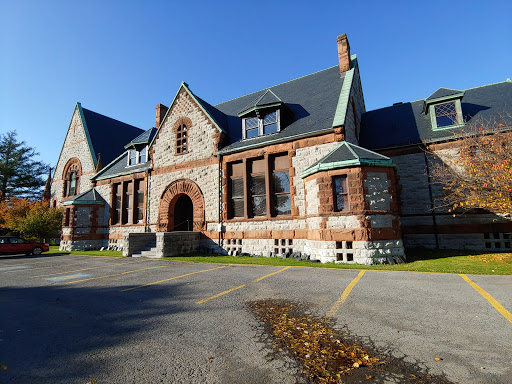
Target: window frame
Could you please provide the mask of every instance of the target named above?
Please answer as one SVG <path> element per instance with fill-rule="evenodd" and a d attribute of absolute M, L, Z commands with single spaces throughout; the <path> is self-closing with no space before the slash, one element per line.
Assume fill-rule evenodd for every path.
<path fill-rule="evenodd" d="M 127 157 L 127 167 L 129 167 L 145 163 L 148 161 L 148 146 L 144 146 L 141 151 L 135 150 L 137 149 L 132 149 L 128 150 Z M 136 161 L 132 164 L 130 163 L 133 158 Z M 145 156 L 145 161 L 141 161 L 141 160 L 143 156 Z M 144 155 L 143 154 L 144 151 Z"/>
<path fill-rule="evenodd" d="M 186 122 L 181 121 L 178 125 L 176 129 L 175 153 L 175 155 L 183 155 L 189 153 L 189 137 L 188 133 L 190 129 L 190 127 L 188 127 Z M 183 144 L 184 139 L 185 140 L 185 144 Z M 185 148 L 184 152 L 183 150 L 184 146 Z M 185 128 L 184 130 L 182 129 Z M 178 136 L 181 135 L 180 137 Z"/>
<path fill-rule="evenodd" d="M 348 177 L 345 173 L 344 175 L 339 175 L 333 176 L 331 180 L 332 184 L 333 200 L 333 208 L 334 212 L 345 212 L 350 211 L 350 197 L 348 185 Z M 341 210 L 338 205 L 338 195 L 344 196 L 344 206 Z M 341 178 L 342 182 L 342 192 L 337 192 L 337 185 L 336 180 Z"/>
<path fill-rule="evenodd" d="M 438 102 L 429 106 L 430 110 L 430 114 L 431 124 L 433 130 L 441 130 L 455 128 L 463 126 L 464 124 L 461 107 L 461 103 L 460 99 L 455 99 L 453 100 L 446 100 Z M 437 126 L 437 120 L 438 116 L 436 115 L 436 108 L 448 104 L 454 104 L 455 110 L 455 114 L 457 119 L 457 123 L 449 125 L 443 126 Z"/>
<path fill-rule="evenodd" d="M 280 132 L 281 128 L 281 116 L 280 109 L 276 109 L 264 114 L 259 113 L 255 116 L 247 116 L 242 119 L 242 136 L 244 140 L 273 134 Z M 271 124 L 264 124 L 264 120 L 266 116 L 273 113 L 276 113 L 276 120 L 277 128 L 276 132 L 264 133 L 265 126 Z M 256 119 L 254 118 L 258 119 L 258 135 L 253 137 L 247 138 L 247 132 L 246 121 L 252 119 Z M 252 130 L 256 128 L 251 128 L 248 130 Z"/>

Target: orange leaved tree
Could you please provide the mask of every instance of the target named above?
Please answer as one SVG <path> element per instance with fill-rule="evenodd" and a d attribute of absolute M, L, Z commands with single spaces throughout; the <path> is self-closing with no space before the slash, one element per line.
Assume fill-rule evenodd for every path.
<path fill-rule="evenodd" d="M 465 210 L 480 208 L 502 214 L 512 214 L 512 132 L 503 124 L 496 123 L 491 125 L 466 127 L 463 133 L 459 134 L 456 143 L 457 149 L 446 155 L 435 154 L 443 161 L 435 164 L 432 171 L 433 183 L 441 185 L 444 191 L 444 202 L 452 209 Z"/>

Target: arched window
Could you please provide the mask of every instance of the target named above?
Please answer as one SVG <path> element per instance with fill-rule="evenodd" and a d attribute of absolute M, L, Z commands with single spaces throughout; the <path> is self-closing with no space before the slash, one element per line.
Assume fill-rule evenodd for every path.
<path fill-rule="evenodd" d="M 63 197 L 68 197 L 76 195 L 79 193 L 79 189 L 81 172 L 81 165 L 78 159 L 72 158 L 66 165 L 63 177 L 64 182 L 63 189 Z"/>
<path fill-rule="evenodd" d="M 188 137 L 187 126 L 185 123 L 181 123 L 178 127 L 176 133 L 176 154 L 183 154 L 188 153 Z"/>

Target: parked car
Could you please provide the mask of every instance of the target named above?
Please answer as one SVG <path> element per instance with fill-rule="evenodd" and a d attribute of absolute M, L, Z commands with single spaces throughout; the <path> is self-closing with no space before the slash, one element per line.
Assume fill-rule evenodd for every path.
<path fill-rule="evenodd" d="M 49 244 L 40 243 L 23 239 L 19 237 L 13 236 L 0 236 L 0 254 L 19 254 L 23 253 L 28 255 L 31 254 L 35 255 L 39 255 L 43 252 L 49 252 Z"/>

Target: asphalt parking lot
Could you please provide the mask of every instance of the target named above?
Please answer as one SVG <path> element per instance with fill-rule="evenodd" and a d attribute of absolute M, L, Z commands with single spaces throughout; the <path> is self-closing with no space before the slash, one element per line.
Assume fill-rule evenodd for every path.
<path fill-rule="evenodd" d="M 258 320 L 247 309 L 246 302 L 258 299 L 279 298 L 304 303 L 314 315 L 331 317 L 335 325 L 409 363 L 458 383 L 511 383 L 512 372 L 512 276 L 489 276 L 321 269 L 317 268 L 205 264 L 135 258 L 118 258 L 64 255 L 44 255 L 39 257 L 0 256 L 0 363 L 7 369 L 0 369 L 0 383 L 132 383 L 290 383 L 303 382 L 298 364 L 286 354 L 270 354 L 269 345 L 262 341 Z"/>

